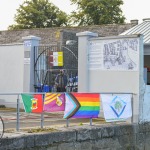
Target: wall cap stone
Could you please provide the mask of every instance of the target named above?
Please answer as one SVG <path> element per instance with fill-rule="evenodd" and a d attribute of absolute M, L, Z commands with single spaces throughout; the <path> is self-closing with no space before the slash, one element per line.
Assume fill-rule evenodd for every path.
<path fill-rule="evenodd" d="M 76 36 L 85 36 L 98 37 L 98 33 L 88 32 L 90 31 L 84 31 L 86 32 L 82 32 L 76 33 Z"/>
<path fill-rule="evenodd" d="M 23 40 L 41 40 L 41 38 L 33 35 L 29 35 L 31 36 L 22 37 Z"/>

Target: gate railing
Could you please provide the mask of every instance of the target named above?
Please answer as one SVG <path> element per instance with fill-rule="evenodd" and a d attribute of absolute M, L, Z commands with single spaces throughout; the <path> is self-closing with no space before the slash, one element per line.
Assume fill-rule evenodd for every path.
<path fill-rule="evenodd" d="M 64 46 L 62 45 L 61 47 L 57 45 L 53 45 L 49 46 L 38 46 L 34 47 L 34 80 L 35 92 L 39 90 L 42 91 L 43 91 L 44 85 L 49 85 L 47 86 L 53 87 L 56 74 L 58 74 L 59 70 L 62 69 L 66 70 L 66 73 L 68 77 L 68 79 L 74 77 L 77 73 L 78 75 L 78 62 L 77 47 L 75 46 Z M 49 61 L 50 53 L 53 52 L 59 52 L 57 51 L 62 51 L 64 56 L 64 65 L 60 67 L 61 66 L 51 66 Z M 74 89 L 68 86 L 68 89 L 71 91 L 70 89 Z M 70 84 L 69 84 L 67 85 L 72 85 Z M 45 91 L 43 92 L 48 92 L 46 91 Z"/>
<path fill-rule="evenodd" d="M 45 93 L 41 92 L 43 93 L 0 93 L 0 96 L 4 95 L 6 96 L 10 95 L 12 96 L 16 96 L 17 105 L 16 116 L 16 130 L 19 131 L 20 129 L 20 98 L 21 94 L 31 94 L 29 95 L 36 94 L 41 94 L 42 96 L 43 103 L 44 103 L 44 99 Z M 102 94 L 130 94 L 132 95 L 131 102 L 132 112 L 135 112 L 134 111 L 133 102 L 133 95 L 135 94 L 131 93 L 99 93 Z M 43 128 L 44 126 L 44 112 L 42 112 L 40 116 L 40 127 Z M 69 119 L 66 119 L 66 125 L 68 128 L 69 124 Z M 132 113 L 131 122 L 132 124 L 133 122 L 133 114 L 134 113 Z M 92 118 L 90 118 L 90 125 L 92 125 Z"/>

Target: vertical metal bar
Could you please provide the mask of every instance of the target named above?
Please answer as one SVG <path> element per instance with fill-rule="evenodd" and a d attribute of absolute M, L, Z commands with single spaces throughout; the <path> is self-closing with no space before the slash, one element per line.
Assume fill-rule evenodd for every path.
<path fill-rule="evenodd" d="M 67 119 L 66 122 L 66 126 L 69 127 L 69 119 Z"/>
<path fill-rule="evenodd" d="M 20 113 L 19 115 L 20 109 L 20 104 L 19 97 L 19 93 L 17 96 L 17 119 L 16 130 L 19 131 L 20 127 L 20 122 L 19 117 Z"/>
<path fill-rule="evenodd" d="M 90 118 L 90 126 L 92 126 L 92 118 Z"/>
<path fill-rule="evenodd" d="M 42 111 L 41 116 L 41 128 L 45 127 L 44 126 L 44 113 Z M 42 97 L 43 107 L 44 105 L 44 95 L 43 93 Z"/>
<path fill-rule="evenodd" d="M 39 82 L 39 76 L 37 63 L 36 60 L 37 62 L 37 58 L 38 56 L 37 57 L 38 53 L 37 55 L 39 47 L 40 46 L 36 47 L 38 46 L 34 46 L 34 85 L 39 86 L 38 84 Z M 38 89 L 34 88 L 35 90 L 36 93 Z"/>
<path fill-rule="evenodd" d="M 44 115 L 42 111 L 41 116 L 41 127 L 43 130 L 44 122 Z"/>
<path fill-rule="evenodd" d="M 135 122 L 134 121 L 134 108 L 133 104 L 134 106 L 133 99 L 133 94 L 132 92 L 131 103 L 132 107 L 131 105 L 132 109 L 132 112 L 131 123 Z"/>
<path fill-rule="evenodd" d="M 36 92 L 36 88 L 35 85 L 37 85 L 35 74 L 35 50 L 36 52 L 35 48 L 36 50 L 35 45 L 33 50 L 34 52 L 34 59 L 33 57 L 34 61 L 34 92 Z"/>

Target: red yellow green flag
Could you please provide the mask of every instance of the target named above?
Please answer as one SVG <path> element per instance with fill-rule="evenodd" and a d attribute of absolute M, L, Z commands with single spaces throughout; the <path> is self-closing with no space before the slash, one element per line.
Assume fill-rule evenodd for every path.
<path fill-rule="evenodd" d="M 43 104 L 42 95 L 40 94 L 36 94 L 32 95 L 28 94 L 21 94 L 22 98 L 25 111 L 25 112 L 29 113 L 33 112 L 31 113 L 42 113 L 43 111 Z"/>

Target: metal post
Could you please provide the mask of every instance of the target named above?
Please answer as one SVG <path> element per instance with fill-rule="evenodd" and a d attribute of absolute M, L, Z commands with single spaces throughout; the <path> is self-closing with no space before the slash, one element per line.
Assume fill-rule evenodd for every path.
<path fill-rule="evenodd" d="M 92 126 L 92 118 L 90 118 L 90 126 Z"/>
<path fill-rule="evenodd" d="M 44 113 L 42 111 L 41 116 L 41 128 L 45 127 L 44 126 Z M 44 93 L 42 97 L 43 107 L 44 105 Z"/>
<path fill-rule="evenodd" d="M 19 115 L 20 109 L 20 104 L 19 97 L 19 93 L 17 96 L 17 119 L 16 130 L 19 131 L 20 127 L 20 122 L 19 117 L 20 113 Z"/>
<path fill-rule="evenodd" d="M 131 105 L 132 109 L 132 113 L 131 122 L 132 124 L 134 120 L 134 108 L 133 104 L 134 106 L 133 99 L 133 93 L 131 99 L 131 103 L 132 107 Z"/>
<path fill-rule="evenodd" d="M 41 116 L 41 127 L 43 130 L 44 122 L 44 115 L 42 111 Z"/>
<path fill-rule="evenodd" d="M 69 119 L 67 119 L 66 122 L 66 126 L 69 127 Z"/>

